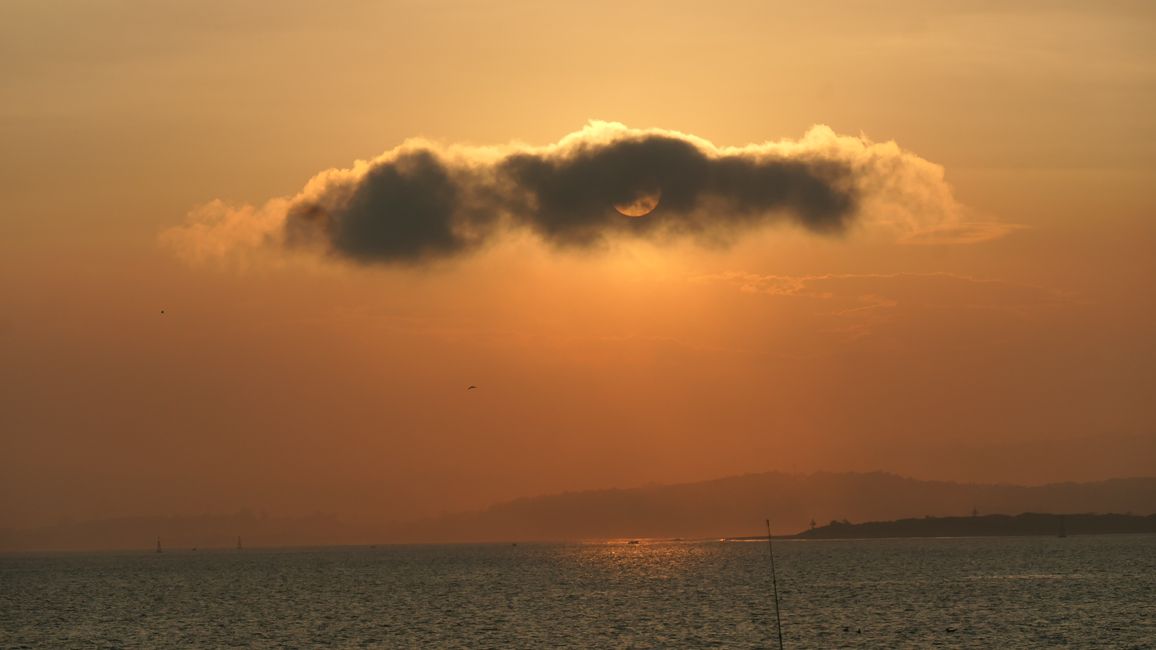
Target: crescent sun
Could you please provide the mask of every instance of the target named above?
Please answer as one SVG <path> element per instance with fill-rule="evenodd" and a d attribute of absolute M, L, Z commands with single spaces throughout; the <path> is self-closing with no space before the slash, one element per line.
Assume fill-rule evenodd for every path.
<path fill-rule="evenodd" d="M 615 210 L 627 217 L 636 218 L 645 216 L 654 210 L 658 205 L 661 198 L 661 191 L 656 189 L 637 192 L 631 200 L 622 202 L 614 203 Z"/>

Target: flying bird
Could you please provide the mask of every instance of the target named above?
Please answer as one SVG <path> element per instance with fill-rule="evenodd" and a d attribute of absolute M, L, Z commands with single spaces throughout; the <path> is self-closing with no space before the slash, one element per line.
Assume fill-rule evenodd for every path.
<path fill-rule="evenodd" d="M 477 386 L 475 385 L 470 385 L 467 389 L 467 391 L 477 389 Z"/>

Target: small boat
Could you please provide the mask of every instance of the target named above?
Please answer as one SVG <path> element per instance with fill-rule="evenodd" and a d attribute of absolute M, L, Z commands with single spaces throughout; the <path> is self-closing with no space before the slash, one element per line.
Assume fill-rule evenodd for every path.
<path fill-rule="evenodd" d="M 641 542 L 638 540 L 631 540 L 627 543 L 630 545 L 637 545 Z"/>

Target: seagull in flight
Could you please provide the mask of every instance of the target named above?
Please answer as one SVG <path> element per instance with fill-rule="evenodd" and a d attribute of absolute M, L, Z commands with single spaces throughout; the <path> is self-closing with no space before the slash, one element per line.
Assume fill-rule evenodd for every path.
<path fill-rule="evenodd" d="M 470 385 L 467 389 L 467 391 L 476 389 L 479 388 L 475 385 Z"/>

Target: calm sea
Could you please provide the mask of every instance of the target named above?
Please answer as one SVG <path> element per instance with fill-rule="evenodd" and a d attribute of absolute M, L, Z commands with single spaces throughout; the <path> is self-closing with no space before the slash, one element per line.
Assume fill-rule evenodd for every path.
<path fill-rule="evenodd" d="M 320 549 L 15 555 L 0 556 L 0 647 L 128 647 L 569 648 L 774 648 L 774 614 L 766 543 L 654 542 L 638 544 L 548 544 L 349 547 Z M 780 542 L 775 545 L 785 643 L 788 648 L 927 648 L 931 647 L 1018 648 L 1156 648 L 1156 535 L 1082 537 Z"/>

